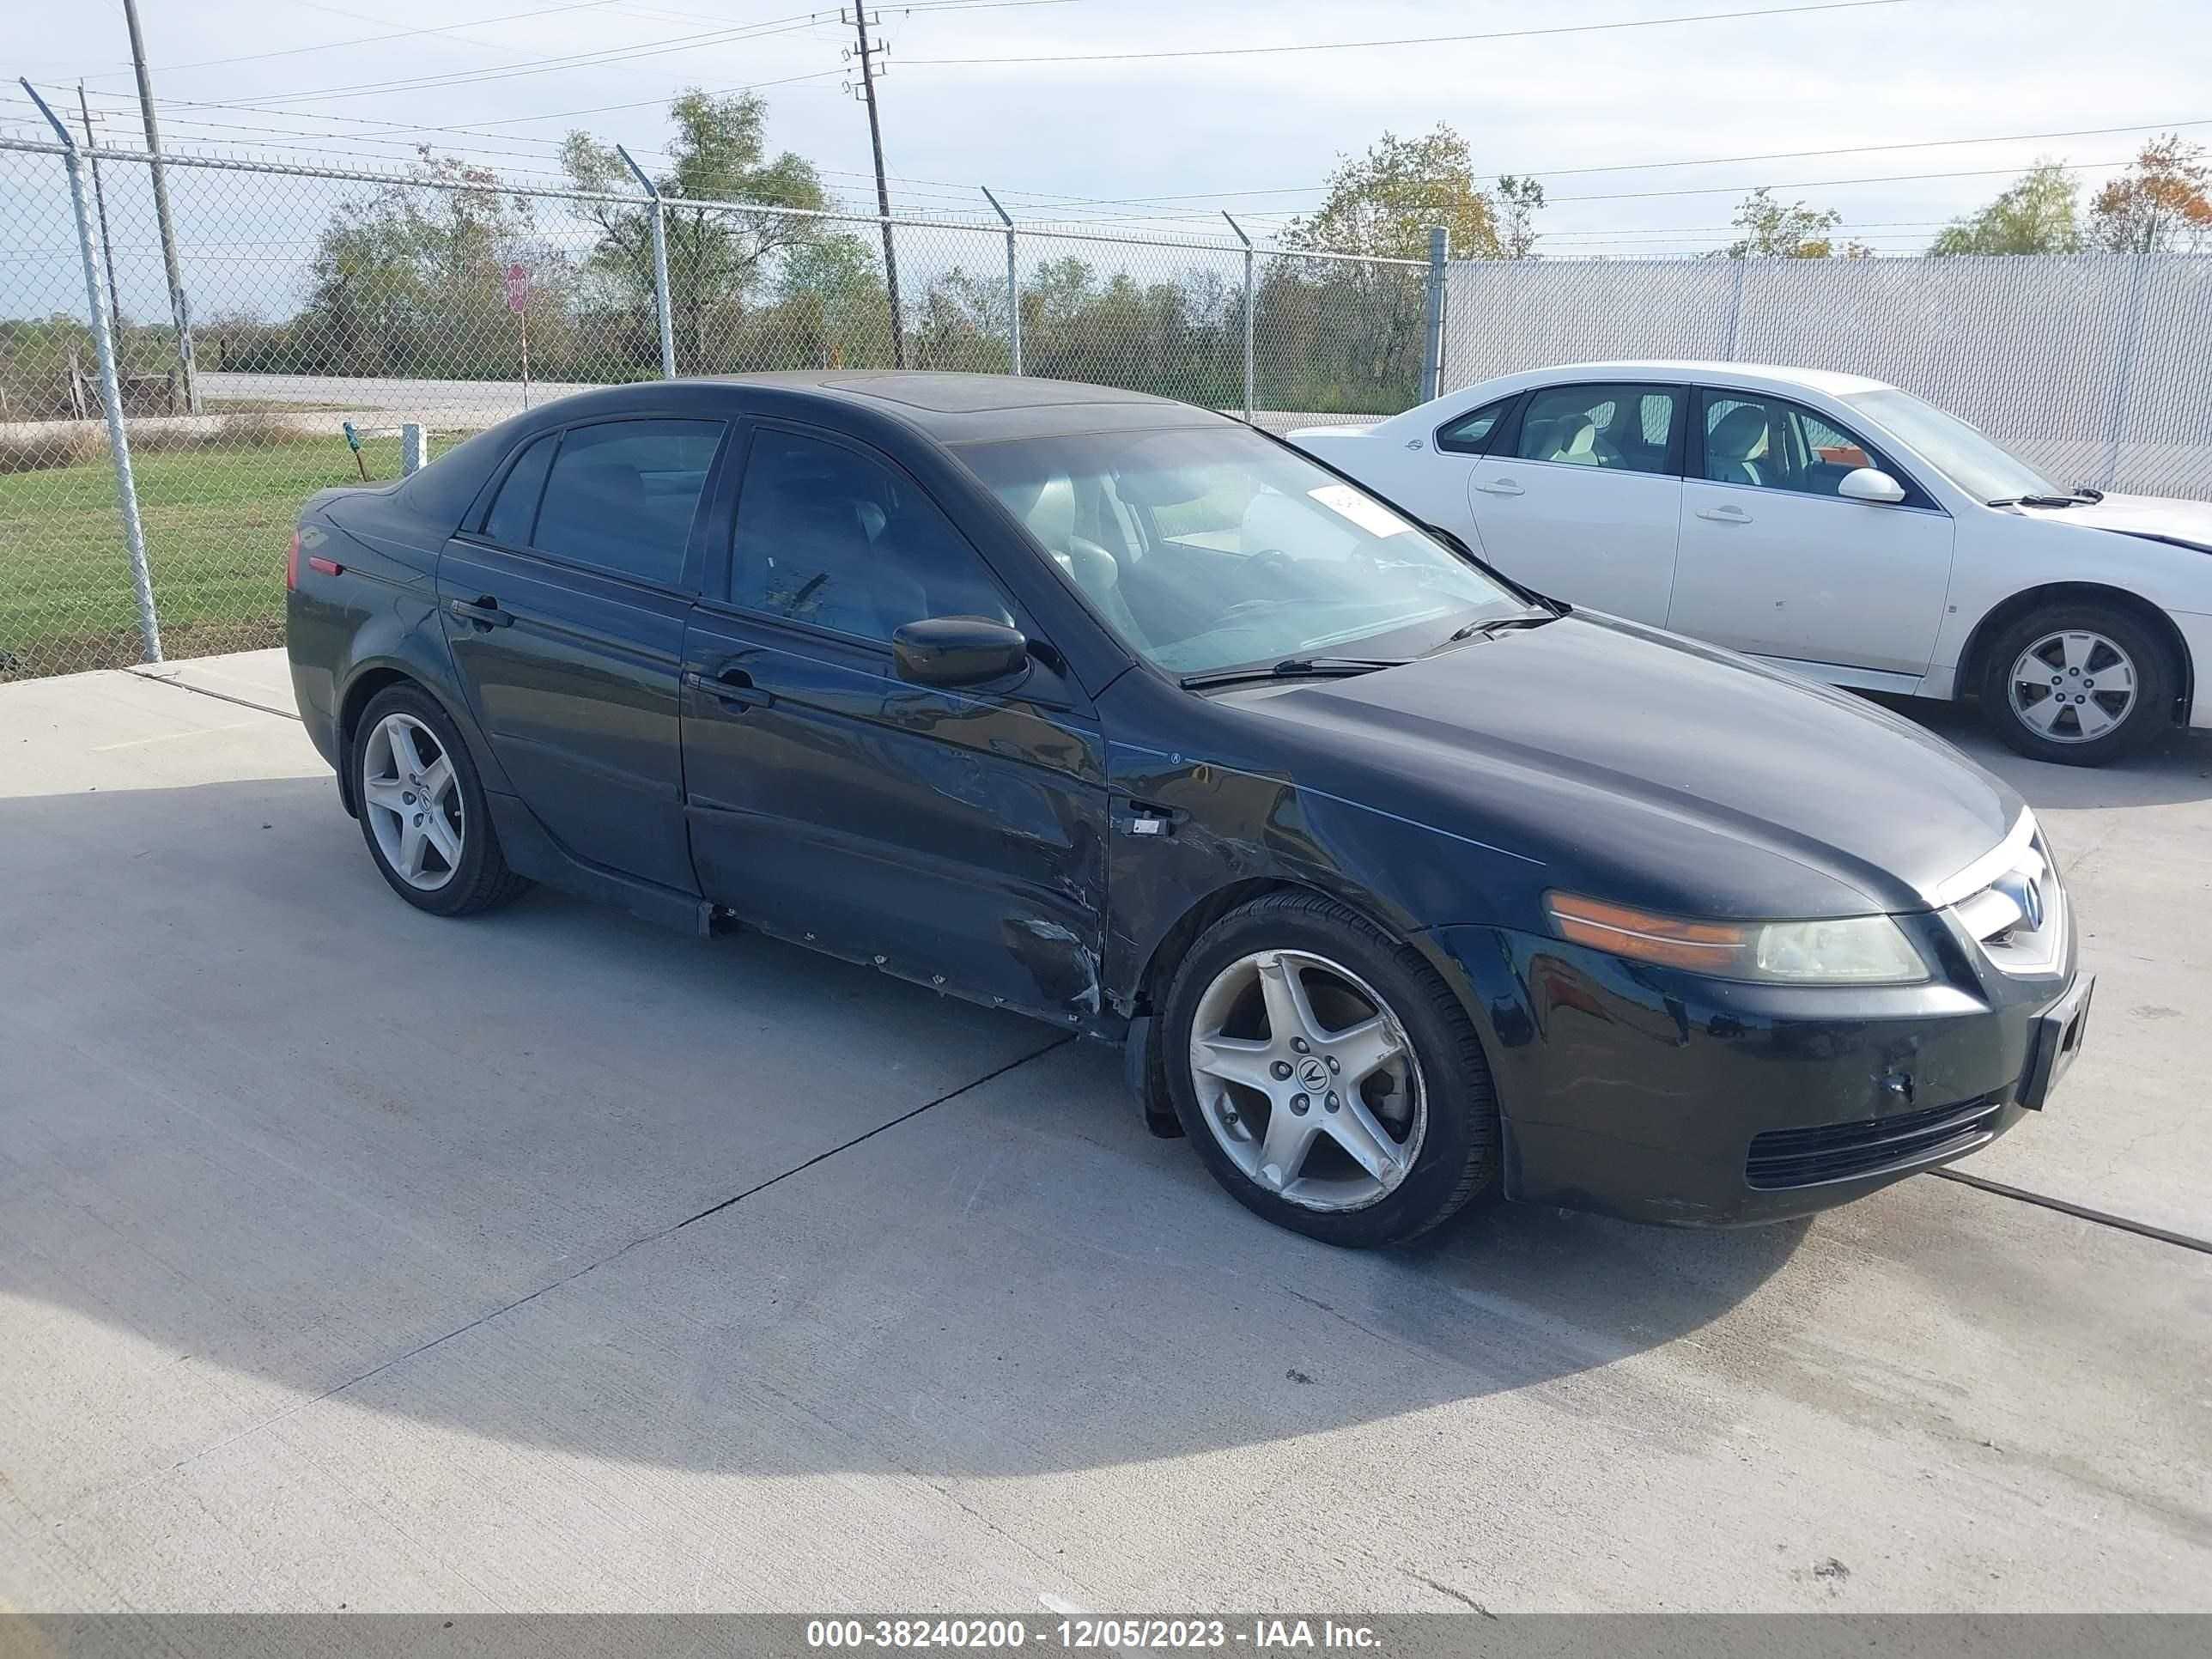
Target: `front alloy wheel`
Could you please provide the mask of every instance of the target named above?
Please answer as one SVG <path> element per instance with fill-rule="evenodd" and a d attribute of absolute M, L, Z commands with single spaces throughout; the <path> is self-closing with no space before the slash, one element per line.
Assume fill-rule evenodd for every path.
<path fill-rule="evenodd" d="M 1230 1194 L 1264 1218 L 1338 1246 L 1370 1247 L 1402 1243 L 1443 1222 L 1498 1177 L 1502 1127 L 1490 1073 L 1475 1028 L 1458 995 L 1420 952 L 1329 896 L 1288 890 L 1259 896 L 1217 919 L 1184 952 L 1161 1001 L 1157 1074 L 1194 1149 Z"/>
<path fill-rule="evenodd" d="M 1248 1179 L 1291 1204 L 1319 1212 L 1357 1211 L 1387 1197 L 1403 1182 L 1420 1153 L 1426 1121 L 1420 1068 L 1399 1019 L 1380 996 L 1348 969 L 1323 957 L 1301 951 L 1275 950 L 1245 955 L 1219 971 L 1200 998 L 1189 1048 L 1193 1082 L 1206 1127 L 1223 1152 Z"/>
<path fill-rule="evenodd" d="M 2127 720 L 2137 701 L 2137 673 L 2134 659 L 2118 642 L 2088 629 L 2071 629 L 2044 634 L 2020 652 L 2008 677 L 2008 693 L 2014 717 L 2046 740 L 2064 745 L 2092 743 L 2110 735 Z"/>
<path fill-rule="evenodd" d="M 1980 696 L 1984 714 L 2000 738 L 2020 753 L 2041 760 L 2081 766 L 2099 765 L 2127 754 L 2170 725 L 2179 687 L 2179 669 L 2171 648 L 2146 618 L 2119 605 L 2088 601 L 2051 605 L 2027 612 L 1998 631 L 1981 653 Z"/>

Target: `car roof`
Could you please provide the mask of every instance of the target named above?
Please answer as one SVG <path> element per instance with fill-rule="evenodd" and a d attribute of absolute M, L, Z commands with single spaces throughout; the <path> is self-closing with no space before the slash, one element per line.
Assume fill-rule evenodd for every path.
<path fill-rule="evenodd" d="M 1888 383 L 1844 373 L 1763 363 L 1711 361 L 1624 360 L 1557 365 L 1499 377 L 1484 384 L 1515 390 L 1560 379 L 1581 379 L 1608 374 L 1638 380 L 1682 379 L 1719 381 L 1777 390 L 1808 389 L 1832 397 L 1890 389 Z"/>
<path fill-rule="evenodd" d="M 718 377 L 721 384 L 763 392 L 817 396 L 869 408 L 949 445 L 1103 430 L 1137 430 L 1194 425 L 1237 424 L 1216 411 L 1149 394 L 1078 382 L 1012 375 L 891 370 L 823 370 Z M 775 399 L 763 399 L 761 407 L 767 413 Z"/>

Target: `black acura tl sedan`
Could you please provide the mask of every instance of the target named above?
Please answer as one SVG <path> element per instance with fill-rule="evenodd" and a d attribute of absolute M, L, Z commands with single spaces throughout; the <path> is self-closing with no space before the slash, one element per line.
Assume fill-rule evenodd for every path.
<path fill-rule="evenodd" d="M 2077 973 L 2069 902 L 2034 817 L 2007 786 L 1905 720 L 1860 701 L 1654 629 L 1547 601 L 1316 460 L 1228 418 L 1156 398 L 1045 380 L 899 373 L 836 373 L 624 386 L 553 402 L 472 438 L 397 486 L 325 491 L 305 507 L 289 563 L 289 647 L 300 711 L 392 890 L 438 916 L 486 911 L 539 880 L 697 932 L 751 927 L 1126 1047 L 1127 1077 L 1152 1127 L 1188 1136 L 1218 1182 L 1261 1216 L 1340 1245 L 1403 1241 L 1485 1191 L 1652 1221 L 1728 1224 L 1802 1214 L 1973 1152 L 2039 1108 L 2079 1046 L 2093 982 Z"/>

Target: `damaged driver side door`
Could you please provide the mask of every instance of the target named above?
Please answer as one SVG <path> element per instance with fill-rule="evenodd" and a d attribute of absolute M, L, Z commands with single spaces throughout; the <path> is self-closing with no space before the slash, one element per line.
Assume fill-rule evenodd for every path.
<path fill-rule="evenodd" d="M 897 627 L 931 617 L 976 616 L 1033 629 L 946 514 L 890 459 L 838 434 L 761 421 L 755 426 L 736 499 L 727 580 L 700 599 L 686 635 L 682 720 L 687 813 L 694 861 L 704 895 L 757 927 L 967 997 L 1079 1024 L 1098 1012 L 1107 807 L 1102 738 L 1094 710 L 1047 647 L 1006 682 L 955 689 L 902 680 L 890 647 Z"/>

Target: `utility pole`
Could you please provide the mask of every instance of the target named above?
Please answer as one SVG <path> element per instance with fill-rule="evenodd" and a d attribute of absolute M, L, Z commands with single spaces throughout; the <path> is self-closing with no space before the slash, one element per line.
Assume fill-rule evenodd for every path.
<path fill-rule="evenodd" d="M 93 116 L 90 111 L 82 79 L 79 82 L 80 107 L 86 135 L 88 158 L 100 233 L 107 283 L 112 333 L 118 350 L 121 350 L 123 335 L 119 306 L 119 291 L 116 280 L 110 229 L 98 159 Z"/>
<path fill-rule="evenodd" d="M 172 311 L 178 335 L 179 365 L 187 411 L 196 415 L 202 412 L 195 368 L 188 301 L 182 282 L 160 146 L 157 121 L 136 0 L 123 0 L 143 116 L 153 192 L 162 248 Z"/>
<path fill-rule="evenodd" d="M 861 79 L 861 93 L 867 112 L 879 210 L 895 362 L 901 369 L 908 365 L 893 234 L 875 89 L 876 66 L 873 56 L 884 47 L 870 44 L 865 0 L 856 0 L 851 19 L 857 35 L 857 55 Z"/>

